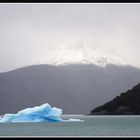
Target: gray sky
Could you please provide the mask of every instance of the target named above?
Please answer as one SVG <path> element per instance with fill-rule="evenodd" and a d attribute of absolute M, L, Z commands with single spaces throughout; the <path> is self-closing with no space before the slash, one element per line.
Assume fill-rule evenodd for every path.
<path fill-rule="evenodd" d="M 8 71 L 13 69 L 27 65 L 39 59 L 43 55 L 49 51 L 62 45 L 67 44 L 71 44 L 71 42 L 82 40 L 88 42 L 93 42 L 93 44 L 97 44 L 100 46 L 106 46 L 113 49 L 128 60 L 132 64 L 136 66 L 140 67 L 140 54 L 139 56 L 140 50 L 140 4 L 0 4 L 0 72 Z"/>

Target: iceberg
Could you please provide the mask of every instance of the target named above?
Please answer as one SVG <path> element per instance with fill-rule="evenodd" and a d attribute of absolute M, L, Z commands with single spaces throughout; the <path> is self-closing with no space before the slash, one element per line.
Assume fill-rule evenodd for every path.
<path fill-rule="evenodd" d="M 83 121 L 79 119 L 74 119 L 64 120 L 60 117 L 62 113 L 62 109 L 56 108 L 57 107 L 52 107 L 47 103 L 45 103 L 45 104 L 31 108 L 27 108 L 20 111 L 16 114 L 5 114 L 1 119 L 0 117 L 0 122 L 65 122 L 69 121 L 67 122 L 74 121 Z"/>

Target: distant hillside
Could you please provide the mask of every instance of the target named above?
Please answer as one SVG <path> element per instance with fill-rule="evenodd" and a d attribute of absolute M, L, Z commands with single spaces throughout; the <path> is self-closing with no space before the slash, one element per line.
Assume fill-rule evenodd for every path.
<path fill-rule="evenodd" d="M 93 108 L 102 104 L 128 89 L 140 81 L 140 69 L 134 67 L 128 66 L 107 65 L 106 67 L 100 67 L 96 65 L 84 64 L 80 65 L 77 64 L 73 65 L 54 66 L 48 65 L 36 65 L 27 67 L 4 73 L 0 73 L 0 114 L 11 113 L 15 113 L 20 110 L 28 107 L 32 107 L 41 105 L 45 103 L 48 103 L 53 106 L 63 109 L 63 114 L 86 114 L 90 112 Z"/>
<path fill-rule="evenodd" d="M 126 92 L 120 94 L 120 96 L 118 96 L 112 100 L 108 102 L 103 105 L 98 107 L 91 111 L 91 114 L 96 115 L 140 115 L 140 83 L 134 87 L 130 90 L 129 90 Z"/>

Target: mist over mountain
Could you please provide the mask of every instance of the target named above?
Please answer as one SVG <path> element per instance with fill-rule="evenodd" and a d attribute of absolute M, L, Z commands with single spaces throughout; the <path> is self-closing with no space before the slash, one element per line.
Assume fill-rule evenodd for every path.
<path fill-rule="evenodd" d="M 52 51 L 46 52 L 45 53 L 42 57 L 36 60 L 34 64 L 46 64 L 58 66 L 62 65 L 77 64 L 93 64 L 99 66 L 104 67 L 109 64 L 112 64 L 120 66 L 125 65 L 130 65 L 128 61 L 123 57 L 118 54 L 113 50 L 109 48 L 102 46 L 92 45 L 91 43 L 87 43 L 87 41 L 84 45 L 83 41 L 78 41 L 80 42 L 75 42 L 71 44 L 62 46 L 54 49 Z"/>
<path fill-rule="evenodd" d="M 119 66 L 111 64 L 104 67 L 102 67 L 92 64 L 74 64 L 55 66 L 44 64 L 46 65 L 35 65 L 18 69 L 8 72 L 0 73 L 0 114 L 9 113 L 15 113 L 19 110 L 23 109 L 27 107 L 31 107 L 42 104 L 47 102 L 53 106 L 63 109 L 63 114 L 72 114 L 70 113 L 78 114 L 83 113 L 85 114 L 90 112 L 93 108 L 102 104 L 110 100 L 115 96 L 136 84 L 140 82 L 140 69 L 130 66 Z"/>

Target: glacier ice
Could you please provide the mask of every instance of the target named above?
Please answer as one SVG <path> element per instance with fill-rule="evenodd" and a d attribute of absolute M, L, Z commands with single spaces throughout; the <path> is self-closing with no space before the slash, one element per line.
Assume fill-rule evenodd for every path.
<path fill-rule="evenodd" d="M 0 120 L 0 122 L 64 122 L 69 121 L 67 122 L 74 121 L 83 121 L 79 119 L 74 119 L 64 120 L 60 117 L 62 113 L 62 109 L 56 108 L 57 107 L 52 107 L 47 103 L 45 103 L 45 104 L 31 108 L 27 108 L 18 112 L 17 114 L 5 114 Z"/>

